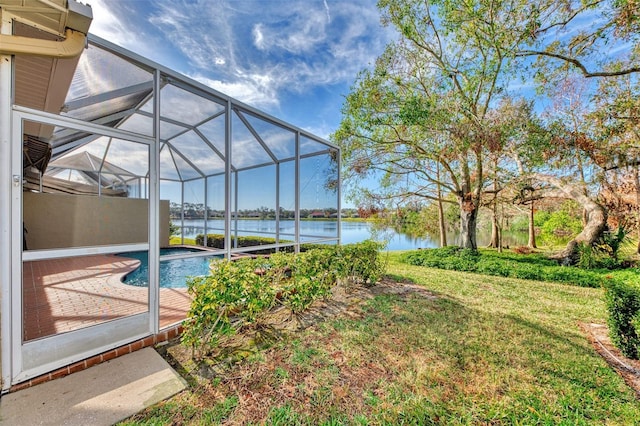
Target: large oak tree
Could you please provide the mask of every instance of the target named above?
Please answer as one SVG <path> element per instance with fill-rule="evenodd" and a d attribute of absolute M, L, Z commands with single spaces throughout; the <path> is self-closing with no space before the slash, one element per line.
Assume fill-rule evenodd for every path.
<path fill-rule="evenodd" d="M 526 71 L 533 71 L 541 88 L 558 82 L 572 73 L 589 78 L 614 78 L 639 72 L 638 45 L 639 14 L 635 0 L 599 0 L 588 2 L 573 0 L 502 1 L 498 0 L 379 0 L 383 21 L 399 30 L 400 37 L 377 61 L 374 69 L 361 73 L 345 102 L 343 123 L 332 138 L 341 145 L 348 174 L 372 175 L 380 179 L 382 191 L 367 193 L 370 197 L 385 200 L 419 197 L 436 200 L 451 199 L 446 196 L 453 193 L 460 208 L 461 246 L 476 249 L 476 219 L 484 194 L 500 190 L 496 179 L 499 159 L 506 145 L 505 133 L 496 127 L 495 116 L 501 101 L 519 77 L 533 76 Z M 536 179 L 540 184 L 555 187 L 556 192 L 580 201 L 586 207 L 585 230 L 563 252 L 564 260 L 573 261 L 578 243 L 592 244 L 603 230 L 606 212 L 594 197 L 590 197 L 581 178 L 578 184 L 566 167 L 538 168 L 533 163 L 527 165 L 529 180 Z M 562 130 L 533 144 L 525 139 L 509 148 L 521 162 L 535 157 L 526 154 L 537 150 L 551 152 L 558 141 L 572 148 L 574 158 L 595 158 L 588 141 L 600 140 L 597 134 L 585 135 L 567 123 L 561 122 L 554 128 Z M 598 55 L 604 45 L 624 44 L 616 55 Z M 488 166 L 493 182 L 486 183 Z M 566 153 L 559 150 L 556 158 L 561 160 Z M 583 25 L 591 19 L 593 25 Z"/>
<path fill-rule="evenodd" d="M 486 183 L 485 157 L 496 143 L 495 127 L 491 112 L 508 82 L 503 77 L 523 40 L 500 30 L 506 26 L 525 21 L 522 1 L 493 2 L 381 0 L 379 4 L 384 22 L 395 27 L 402 37 L 378 59 L 375 69 L 362 72 L 347 98 L 343 110 L 344 118 L 339 129 L 332 137 L 342 148 L 347 172 L 380 177 L 385 199 L 415 196 L 436 200 L 450 200 L 437 195 L 442 189 L 455 196 L 460 208 L 460 245 L 466 248 L 477 249 L 476 230 L 477 217 Z M 529 32 L 521 28 L 521 38 Z"/>

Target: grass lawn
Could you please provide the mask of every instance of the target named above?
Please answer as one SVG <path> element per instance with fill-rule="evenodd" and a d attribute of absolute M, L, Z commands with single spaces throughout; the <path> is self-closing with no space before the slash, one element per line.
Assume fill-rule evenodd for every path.
<path fill-rule="evenodd" d="M 223 375 L 204 385 L 197 385 L 170 400 L 155 406 L 122 424 L 272 424 L 276 425 L 311 424 L 384 424 L 395 425 L 464 424 L 627 425 L 640 424 L 640 404 L 634 393 L 592 348 L 578 326 L 580 322 L 605 322 L 606 315 L 601 289 L 479 275 L 401 264 L 398 254 L 390 254 L 388 273 L 397 280 L 410 280 L 432 291 L 438 298 L 381 295 L 363 303 L 355 314 L 322 323 L 290 337 L 232 367 Z"/>
<path fill-rule="evenodd" d="M 189 238 L 184 238 L 184 243 L 183 240 L 180 236 L 171 236 L 170 238 L 169 245 L 191 245 L 195 247 L 196 243 L 195 239 Z"/>

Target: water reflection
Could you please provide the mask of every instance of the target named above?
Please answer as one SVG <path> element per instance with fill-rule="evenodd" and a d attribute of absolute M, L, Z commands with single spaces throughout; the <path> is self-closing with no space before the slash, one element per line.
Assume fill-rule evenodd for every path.
<path fill-rule="evenodd" d="M 355 243 L 370 239 L 386 243 L 386 250 L 405 250 L 421 248 L 433 248 L 439 246 L 439 239 L 438 235 L 413 236 L 397 231 L 392 228 L 379 228 L 368 222 L 362 222 L 342 221 L 341 226 L 341 240 L 343 244 Z M 277 229 L 279 230 L 281 238 L 293 237 L 295 233 L 295 224 L 293 220 L 281 220 L 278 228 L 275 220 L 238 220 L 237 225 L 237 232 L 239 236 L 255 235 L 275 238 Z M 308 240 L 312 237 L 324 238 L 329 237 L 336 237 L 338 233 L 337 221 L 323 220 L 300 221 L 300 233 L 304 240 Z M 204 234 L 204 220 L 184 220 L 184 238 L 194 238 L 199 234 Z M 504 245 L 513 247 L 527 244 L 527 233 L 510 233 L 504 232 L 503 237 Z M 207 226 L 208 233 L 219 234 L 224 234 L 224 220 L 209 220 Z M 477 242 L 479 247 L 485 246 L 489 243 L 490 235 L 479 232 L 477 236 Z M 456 244 L 458 240 L 458 234 L 452 232 L 446 236 L 450 244 Z M 236 231 L 234 227 L 236 222 L 232 221 L 232 232 Z M 180 226 L 180 222 L 176 220 L 174 224 Z"/>

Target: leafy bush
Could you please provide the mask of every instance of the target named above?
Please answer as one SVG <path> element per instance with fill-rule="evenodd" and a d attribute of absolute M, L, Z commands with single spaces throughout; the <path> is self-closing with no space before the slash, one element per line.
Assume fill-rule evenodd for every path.
<path fill-rule="evenodd" d="M 578 259 L 577 266 L 581 268 L 588 269 L 594 269 L 598 267 L 599 263 L 597 254 L 591 245 L 582 243 L 579 243 L 577 248 L 578 252 Z"/>
<path fill-rule="evenodd" d="M 589 271 L 575 267 L 559 266 L 552 267 L 547 267 L 543 268 L 545 277 L 544 279 L 548 281 L 561 282 L 566 282 L 577 286 L 598 288 L 601 284 L 602 276 L 599 270 Z"/>
<path fill-rule="evenodd" d="M 258 322 L 261 316 L 275 304 L 275 289 L 270 286 L 269 278 L 262 274 L 255 273 L 263 267 L 259 259 L 243 259 L 235 262 L 220 260 L 212 262 L 212 274 L 204 277 L 193 277 L 187 281 L 188 291 L 193 297 L 190 309 L 185 320 L 182 338 L 183 343 L 190 346 L 195 350 L 207 351 L 219 345 L 224 338 L 233 335 L 241 327 Z"/>
<path fill-rule="evenodd" d="M 338 252 L 338 260 L 337 265 L 339 269 L 339 277 L 348 281 L 352 284 L 370 286 L 375 284 L 382 276 L 387 266 L 380 258 L 379 252 L 381 248 L 381 244 L 371 241 L 364 241 L 363 243 L 341 246 Z"/>
<path fill-rule="evenodd" d="M 621 224 L 620 224 L 615 232 L 607 232 L 603 234 L 601 238 L 602 242 L 605 246 L 611 257 L 618 257 L 620 249 L 622 247 L 623 243 L 627 241 L 630 230 Z"/>
<path fill-rule="evenodd" d="M 537 213 L 534 218 L 534 224 L 540 231 L 540 240 L 547 244 L 564 244 L 568 242 L 570 238 L 578 234 L 582 229 L 582 221 L 580 217 L 581 207 L 575 202 L 570 200 L 563 203 L 558 210 L 551 212 L 542 211 Z"/>
<path fill-rule="evenodd" d="M 592 245 L 582 243 L 578 245 L 578 266 L 585 269 L 596 269 L 600 268 L 607 269 L 615 269 L 619 268 L 623 262 L 619 255 L 621 247 L 628 239 L 628 235 L 629 231 L 620 225 L 615 232 L 604 232 L 598 240 Z"/>
<path fill-rule="evenodd" d="M 403 258 L 406 263 L 422 266 L 451 270 L 468 271 L 475 271 L 478 257 L 477 253 L 467 249 L 462 249 L 455 246 L 449 246 L 444 248 L 420 250 L 404 253 Z"/>
<path fill-rule="evenodd" d="M 380 257 L 377 243 L 369 242 L 343 246 L 324 246 L 312 249 L 296 255 L 288 253 L 276 253 L 266 258 L 251 259 L 244 258 L 233 261 L 225 260 L 213 261 L 210 276 L 193 278 L 187 281 L 189 293 L 193 295 L 193 300 L 184 325 L 182 341 L 201 356 L 207 354 L 243 327 L 254 327 L 260 324 L 266 314 L 278 303 L 287 307 L 295 314 L 303 312 L 316 300 L 330 296 L 331 288 L 339 281 L 372 286 L 384 273 L 385 266 Z"/>
<path fill-rule="evenodd" d="M 336 249 L 313 249 L 294 256 L 287 256 L 289 259 L 289 267 L 291 271 L 291 278 L 285 281 L 281 298 L 284 305 L 288 307 L 294 313 L 300 313 L 307 309 L 315 300 L 329 296 L 331 288 L 336 282 L 337 278 L 337 272 L 332 266 L 336 258 Z"/>
<path fill-rule="evenodd" d="M 573 267 L 560 266 L 554 261 L 537 254 L 521 255 L 515 253 L 475 252 L 454 247 L 441 248 L 413 251 L 405 253 L 401 258 L 403 262 L 414 265 L 444 269 L 478 273 L 488 275 L 534 280 L 564 282 L 586 287 L 599 287 L 601 280 L 601 271 L 588 271 Z"/>
<path fill-rule="evenodd" d="M 640 353 L 640 336 L 638 333 L 640 330 L 640 288 L 633 283 L 620 280 L 608 280 L 605 285 L 605 296 L 607 307 L 609 314 L 608 322 L 610 335 L 613 342 L 621 351 L 625 356 L 637 360 Z"/>
<path fill-rule="evenodd" d="M 237 236 L 237 247 L 249 247 L 265 245 L 271 245 L 276 243 L 275 238 L 252 236 Z M 207 247 L 220 249 L 224 249 L 225 237 L 221 234 L 207 234 Z M 266 249 L 262 250 L 258 249 L 251 253 L 258 254 L 270 254 L 275 252 L 275 249 Z M 204 234 L 198 234 L 195 239 L 196 245 L 204 246 Z M 293 252 L 293 247 L 282 247 L 280 250 L 288 252 Z M 235 244 L 236 237 L 232 237 L 232 245 Z"/>
<path fill-rule="evenodd" d="M 481 274 L 498 276 L 507 277 L 511 274 L 512 267 L 510 263 L 498 260 L 492 259 L 482 259 L 477 265 L 476 271 Z"/>

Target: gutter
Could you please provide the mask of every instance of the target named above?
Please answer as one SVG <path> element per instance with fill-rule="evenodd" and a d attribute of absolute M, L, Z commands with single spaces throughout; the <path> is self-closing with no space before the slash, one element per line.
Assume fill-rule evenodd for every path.
<path fill-rule="evenodd" d="M 81 32 L 67 28 L 65 32 L 66 39 L 62 41 L 57 41 L 45 40 L 19 36 L 0 34 L 0 54 L 7 55 L 21 54 L 35 56 L 41 56 L 57 58 L 73 58 L 79 56 L 86 46 L 86 35 Z"/>

